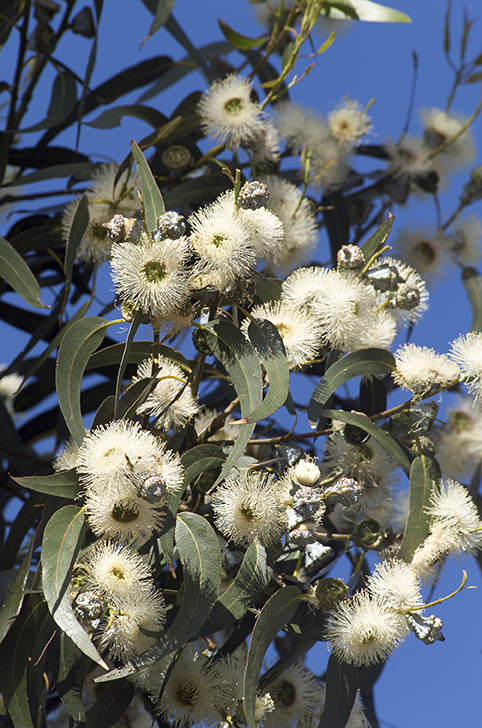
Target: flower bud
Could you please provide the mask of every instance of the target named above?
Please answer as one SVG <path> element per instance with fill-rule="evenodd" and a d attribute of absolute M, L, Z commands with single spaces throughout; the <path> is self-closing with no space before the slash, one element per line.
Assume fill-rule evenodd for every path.
<path fill-rule="evenodd" d="M 326 507 L 320 494 L 315 489 L 307 487 L 301 486 L 293 496 L 292 507 L 303 520 L 309 519 L 315 516 L 319 518 L 322 516 Z"/>
<path fill-rule="evenodd" d="M 411 310 L 415 308 L 420 304 L 421 296 L 419 289 L 415 286 L 404 283 L 403 282 L 398 288 L 395 298 L 397 307 L 403 310 Z"/>
<path fill-rule="evenodd" d="M 332 485 L 324 489 L 323 494 L 324 501 L 332 505 L 339 503 L 347 507 L 355 506 L 359 502 L 360 496 L 363 491 L 362 487 L 355 479 L 351 478 L 342 477 Z"/>
<path fill-rule="evenodd" d="M 361 249 L 358 245 L 350 244 L 341 247 L 337 254 L 337 262 L 338 268 L 355 269 L 361 269 L 365 264 L 365 260 Z"/>
<path fill-rule="evenodd" d="M 406 615 L 408 626 L 415 636 L 425 644 L 432 644 L 436 641 L 446 641 L 441 631 L 443 624 L 441 619 L 430 614 L 430 617 L 426 617 L 416 612 Z"/>
<path fill-rule="evenodd" d="M 99 595 L 91 591 L 86 591 L 78 594 L 75 599 L 72 606 L 75 616 L 82 622 L 87 622 L 91 624 L 101 616 L 103 605 Z"/>
<path fill-rule="evenodd" d="M 240 192 L 237 201 L 237 205 L 243 209 L 250 209 L 254 210 L 265 205 L 269 197 L 269 191 L 266 184 L 256 181 L 246 182 Z"/>
<path fill-rule="evenodd" d="M 289 533 L 289 539 L 290 543 L 297 547 L 300 551 L 304 551 L 309 544 L 313 544 L 317 541 L 317 537 L 315 533 L 311 530 L 306 527 L 303 523 L 299 528 L 295 529 Z"/>
<path fill-rule="evenodd" d="M 321 475 L 321 471 L 315 463 L 309 460 L 301 459 L 297 464 L 292 474 L 292 479 L 302 486 L 307 486 L 314 487 L 319 480 Z"/>
<path fill-rule="evenodd" d="M 153 235 L 153 239 L 157 242 L 167 239 L 175 240 L 181 237 L 186 232 L 186 227 L 183 216 L 174 211 L 169 211 L 161 215 L 157 220 L 157 228 Z"/>

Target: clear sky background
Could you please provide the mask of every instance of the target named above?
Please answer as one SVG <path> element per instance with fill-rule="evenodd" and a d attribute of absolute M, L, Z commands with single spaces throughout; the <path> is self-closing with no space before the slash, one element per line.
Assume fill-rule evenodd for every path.
<path fill-rule="evenodd" d="M 444 108 L 452 82 L 452 73 L 444 60 L 442 43 L 445 3 L 441 0 L 389 0 L 389 4 L 412 16 L 412 25 L 354 23 L 351 31 L 335 41 L 329 50 L 318 59 L 318 67 L 290 93 L 293 100 L 327 114 L 346 94 L 364 104 L 373 98 L 377 99 L 370 110 L 376 136 L 370 138 L 375 143 L 398 137 L 405 123 L 413 75 L 412 49 L 418 54 L 419 70 L 415 108 L 430 106 Z M 411 635 L 389 660 L 375 689 L 376 710 L 382 726 L 401 728 L 442 728 L 480 724 L 482 664 L 482 578 L 474 560 L 464 563 L 449 563 L 434 597 L 450 593 L 460 584 L 462 567 L 469 571 L 468 584 L 478 585 L 478 589 L 467 590 L 431 611 L 444 620 L 445 642 L 426 647 Z M 179 61 L 186 53 L 163 29 L 140 47 L 153 18 L 139 0 L 105 0 L 100 29 L 100 43 L 92 87 L 124 68 L 152 56 L 167 54 Z M 468 332 L 473 317 L 459 275 L 455 272 L 431 293 L 430 308 L 411 340 L 443 352 L 458 334 Z M 262 33 L 246 0 L 177 0 L 174 15 L 196 47 L 222 38 L 217 22 L 218 16 L 241 33 L 255 37 Z M 144 123 L 125 117 L 120 128 L 104 132 L 84 127 L 79 148 L 100 161 L 122 160 L 128 152 L 131 138 L 140 139 L 151 131 Z M 193 73 L 183 83 L 147 102 L 169 116 L 181 100 L 191 90 L 204 90 L 207 84 L 199 74 Z M 395 207 L 394 234 L 408 223 L 432 225 L 436 221 L 433 202 L 413 200 L 408 208 Z M 68 42 L 55 53 L 83 76 L 91 44 L 85 38 L 69 35 Z M 452 107 L 469 115 L 480 100 L 480 84 L 462 88 Z M 443 219 L 455 208 L 465 178 L 459 177 L 441 198 Z M 309 654 L 308 665 L 318 673 L 322 672 L 328 657 L 326 645 L 322 642 Z M 452 34 L 454 47 L 458 47 L 463 5 L 454 0 L 452 11 Z M 39 105 L 48 106 L 52 78 L 46 79 L 41 96 L 32 107 L 31 122 L 39 120 Z M 482 16 L 474 27 L 468 57 L 482 51 Z M 15 41 L 13 37 L 0 56 L 3 77 L 15 57 Z M 469 18 L 482 15 L 480 0 L 465 0 Z M 11 328 L 0 324 L 2 340 L 8 338 L 14 348 L 21 345 Z M 479 148 L 477 164 L 482 164 L 482 124 L 479 119 L 474 126 Z M 109 300 L 112 286 L 105 266 L 103 300 Z M 74 129 L 57 138 L 58 143 L 74 145 Z M 327 260 L 326 241 L 321 233 L 318 260 Z M 419 134 L 422 130 L 415 110 L 409 133 Z M 139 99 L 139 92 L 117 103 L 133 103 Z M 472 208 L 482 217 L 480 202 Z M 98 116 L 102 108 L 93 113 L 92 119 Z M 1 234 L 11 225 L 12 217 Z"/>

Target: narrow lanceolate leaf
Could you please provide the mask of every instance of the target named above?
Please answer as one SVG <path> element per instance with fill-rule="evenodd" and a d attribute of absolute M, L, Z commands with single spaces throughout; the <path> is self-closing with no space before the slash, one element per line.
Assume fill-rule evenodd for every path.
<path fill-rule="evenodd" d="M 28 579 L 34 544 L 34 539 L 32 539 L 30 547 L 14 577 L 1 596 L 2 598 L 0 610 L 0 644 L 14 623 L 14 620 L 20 612 L 24 597 L 24 590 Z"/>
<path fill-rule="evenodd" d="M 298 607 L 301 597 L 300 590 L 294 586 L 288 586 L 280 589 L 267 601 L 259 615 L 253 630 L 248 652 L 244 680 L 244 690 L 245 710 L 249 728 L 256 728 L 255 713 L 255 705 L 258 681 L 261 668 L 267 649 L 278 633 L 293 617 Z"/>
<path fill-rule="evenodd" d="M 6 239 L 0 236 L 0 277 L 4 280 L 30 305 L 36 308 L 49 308 L 39 300 L 40 294 L 40 287 L 35 277 L 28 266 L 23 259 Z"/>
<path fill-rule="evenodd" d="M 74 263 L 78 249 L 89 223 L 89 216 L 88 199 L 86 195 L 83 195 L 78 202 L 70 227 L 66 249 L 65 260 L 65 271 L 67 290 L 66 295 L 68 295 L 70 288 Z"/>
<path fill-rule="evenodd" d="M 263 545 L 253 542 L 249 547 L 233 582 L 220 597 L 215 604 L 208 619 L 204 624 L 200 636 L 206 636 L 224 628 L 243 617 L 249 607 L 253 605 L 266 588 L 270 580 L 273 569 L 270 554 Z"/>
<path fill-rule="evenodd" d="M 62 498 L 66 498 L 75 499 L 79 492 L 79 483 L 76 468 L 59 472 L 51 475 L 43 476 L 29 476 L 17 478 L 11 478 L 21 486 L 37 492 L 44 493 Z"/>
<path fill-rule="evenodd" d="M 46 118 L 40 123 L 21 131 L 21 133 L 32 132 L 48 129 L 63 122 L 70 114 L 77 100 L 77 83 L 72 73 L 68 71 L 60 71 L 53 82 L 51 99 Z"/>
<path fill-rule="evenodd" d="M 134 140 L 131 143 L 132 152 L 137 168 L 139 176 L 142 194 L 143 204 L 145 208 L 145 216 L 147 227 L 149 232 L 155 231 L 157 223 L 157 218 L 165 213 L 165 208 L 161 193 L 155 180 L 148 164 L 141 150 Z"/>
<path fill-rule="evenodd" d="M 289 392 L 289 372 L 285 349 L 281 337 L 275 325 L 266 320 L 251 322 L 248 329 L 248 335 L 262 364 L 265 368 L 269 385 L 268 393 L 260 406 L 253 411 L 243 422 L 256 422 L 269 417 L 277 411 L 285 402 Z"/>
<path fill-rule="evenodd" d="M 326 679 L 326 698 L 324 708 L 318 728 L 345 728 L 347 723 L 355 700 L 358 687 L 358 670 L 355 666 L 341 662 L 332 654 L 329 659 L 327 668 Z"/>
<path fill-rule="evenodd" d="M 361 247 L 362 252 L 366 263 L 378 252 L 382 249 L 387 239 L 392 227 L 394 216 L 389 216 L 375 231 L 372 235 Z"/>
<path fill-rule="evenodd" d="M 85 631 L 75 617 L 70 604 L 69 590 L 71 574 L 76 558 L 81 546 L 84 532 L 84 511 L 73 504 L 62 508 L 53 515 L 46 527 L 43 540 L 42 557 L 42 580 L 45 598 L 52 616 L 59 627 L 68 635 L 81 651 L 107 670 L 107 666 L 99 654 Z"/>
<path fill-rule="evenodd" d="M 256 293 L 257 298 L 259 298 L 262 303 L 278 300 L 280 299 L 282 290 L 281 285 L 281 281 L 271 279 L 256 271 L 253 271 L 252 277 L 255 283 Z"/>
<path fill-rule="evenodd" d="M 152 36 L 165 24 L 171 13 L 174 7 L 176 0 L 158 0 L 157 9 L 156 8 L 155 16 L 150 28 L 148 37 Z"/>
<path fill-rule="evenodd" d="M 321 411 L 333 393 L 347 381 L 357 376 L 371 375 L 380 375 L 392 372 L 396 366 L 395 360 L 392 354 L 384 349 L 368 348 L 358 350 L 343 357 L 330 366 L 312 393 L 308 408 L 308 416 L 312 429 L 316 426 Z"/>
<path fill-rule="evenodd" d="M 121 720 L 130 704 L 134 695 L 135 689 L 133 684 L 124 680 L 120 680 L 114 682 L 103 691 L 98 699 L 86 712 L 86 721 L 88 728 L 108 728 Z"/>
<path fill-rule="evenodd" d="M 78 722 L 85 722 L 85 713 L 82 698 L 82 689 L 77 671 L 78 659 L 78 653 L 75 645 L 65 632 L 57 631 L 53 640 L 48 647 L 48 661 L 59 696 L 69 716 Z"/>
<path fill-rule="evenodd" d="M 98 317 L 88 317 L 76 322 L 66 333 L 59 348 L 56 370 L 56 387 L 59 401 L 59 405 L 69 430 L 78 445 L 82 442 L 85 432 L 80 405 L 80 395 L 83 375 L 88 361 L 91 355 L 100 344 L 105 336 L 105 330 L 110 324 L 103 319 Z"/>
<path fill-rule="evenodd" d="M 417 548 L 425 539 L 429 533 L 430 518 L 427 512 L 433 491 L 440 481 L 441 477 L 440 467 L 435 459 L 428 456 L 423 455 L 418 457 L 413 461 L 410 473 L 409 504 L 409 513 L 402 543 L 398 556 L 410 564 Z"/>
<path fill-rule="evenodd" d="M 412 459 L 409 452 L 398 443 L 391 435 L 375 425 L 365 414 L 354 412 L 346 412 L 342 410 L 322 410 L 323 417 L 336 419 L 359 428 L 371 435 L 383 448 L 402 468 L 408 476 L 412 463 Z"/>
<path fill-rule="evenodd" d="M 165 123 L 166 117 L 155 109 L 141 104 L 134 104 L 132 105 L 121 105 L 107 110 L 103 112 L 94 120 L 85 125 L 90 127 L 101 129 L 109 129 L 119 127 L 124 116 L 128 116 L 140 119 L 151 125 L 155 129 L 160 127 Z"/>
<path fill-rule="evenodd" d="M 169 495 L 166 510 L 166 515 L 163 525 L 163 529 L 159 540 L 166 564 L 171 567 L 174 563 L 174 542 L 176 515 L 184 490 L 197 476 L 210 470 L 221 469 L 226 458 L 220 447 L 210 443 L 206 443 L 197 446 L 185 452 L 181 457 L 181 462 L 184 468 L 184 476 L 183 489 Z"/>
<path fill-rule="evenodd" d="M 464 268 L 462 274 L 462 281 L 465 288 L 466 289 L 473 313 L 473 319 L 470 331 L 479 333 L 482 332 L 482 277 L 476 269 L 472 268 Z"/>
<path fill-rule="evenodd" d="M 110 366 L 118 366 L 124 357 L 125 343 L 117 343 L 94 352 L 90 358 L 86 370 L 96 369 L 101 367 Z M 153 353 L 153 343 L 148 341 L 133 341 L 127 359 L 127 364 L 139 364 L 146 359 L 151 357 Z M 185 371 L 190 373 L 191 369 L 185 357 L 179 352 L 168 346 L 160 344 L 158 350 L 160 355 L 179 365 Z"/>
<path fill-rule="evenodd" d="M 30 605 L 18 618 L 0 646 L 0 690 L 10 716 L 16 728 L 33 728 L 32 718 L 30 712 L 27 691 L 27 677 L 30 664 L 30 658 L 37 635 L 48 614 L 45 602 L 34 596 Z"/>
<path fill-rule="evenodd" d="M 203 329 L 207 343 L 217 360 L 224 366 L 230 377 L 239 400 L 242 416 L 246 417 L 258 408 L 262 399 L 262 378 L 260 364 L 253 345 L 246 338 L 234 325 L 222 320 L 214 320 L 207 325 Z M 216 482 L 219 483 L 231 469 L 243 451 L 253 432 L 256 422 L 240 425 L 240 433 Z"/>
<path fill-rule="evenodd" d="M 97 678 L 94 682 L 102 682 L 126 676 L 152 664 L 174 650 L 199 633 L 216 600 L 219 589 L 221 572 L 221 555 L 216 534 L 206 519 L 196 513 L 184 513 L 177 516 L 175 538 L 183 573 L 182 600 L 177 614 L 170 628 L 153 646 L 137 657 L 133 658 L 126 666 L 112 671 Z"/>
<path fill-rule="evenodd" d="M 228 41 L 235 47 L 244 50 L 258 48 L 266 42 L 266 38 L 253 39 L 246 36 L 242 35 L 235 31 L 226 24 L 222 20 L 218 19 L 218 23 L 222 32 Z"/>

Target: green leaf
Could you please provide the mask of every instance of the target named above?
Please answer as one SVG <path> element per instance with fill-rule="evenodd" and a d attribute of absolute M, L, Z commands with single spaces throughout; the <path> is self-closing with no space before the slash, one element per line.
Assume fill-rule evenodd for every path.
<path fill-rule="evenodd" d="M 256 271 L 253 271 L 252 276 L 255 283 L 256 291 L 256 295 L 262 303 L 279 300 L 281 297 L 282 290 L 280 281 L 271 279 Z"/>
<path fill-rule="evenodd" d="M 220 194 L 230 188 L 230 184 L 226 175 L 219 173 L 212 173 L 204 177 L 202 185 L 199 184 L 199 179 L 189 179 L 184 181 L 172 189 L 165 192 L 165 202 L 167 209 L 174 209 L 183 207 L 200 205 L 208 201 L 214 200 Z"/>
<path fill-rule="evenodd" d="M 355 19 L 366 22 L 383 22 L 410 23 L 412 22 L 409 16 L 401 12 L 368 0 L 337 0 L 334 2 L 330 0 L 323 8 L 323 13 L 332 18 L 342 19 L 346 18 Z"/>
<path fill-rule="evenodd" d="M 86 370 L 96 369 L 108 366 L 118 366 L 123 358 L 125 343 L 118 343 L 101 349 L 92 354 L 86 367 Z M 148 341 L 134 341 L 130 349 L 128 359 L 128 364 L 140 364 L 146 359 L 151 357 L 153 353 L 153 343 Z M 183 354 L 168 346 L 164 345 L 158 345 L 159 354 L 177 364 L 185 371 L 190 374 L 191 368 Z"/>
<path fill-rule="evenodd" d="M 12 476 L 12 479 L 21 486 L 37 492 L 55 496 L 62 498 L 75 499 L 79 493 L 79 485 L 77 472 L 75 468 L 59 472 L 51 475 L 43 476 L 29 476 L 16 478 Z"/>
<path fill-rule="evenodd" d="M 261 363 L 265 368 L 269 385 L 268 392 L 261 405 L 254 410 L 247 418 L 243 418 L 242 422 L 255 422 L 268 418 L 278 410 L 285 402 L 289 393 L 289 372 L 285 348 L 276 326 L 267 320 L 251 321 L 248 330 L 248 334 Z"/>
<path fill-rule="evenodd" d="M 372 259 L 374 255 L 382 249 L 390 233 L 393 224 L 394 216 L 390 215 L 375 231 L 368 240 L 365 241 L 361 247 L 362 252 L 366 263 L 367 263 Z"/>
<path fill-rule="evenodd" d="M 244 50 L 257 48 L 266 43 L 266 37 L 253 39 L 238 33 L 231 28 L 224 22 L 222 20 L 218 19 L 219 26 L 223 34 L 226 38 L 235 48 L 244 49 Z"/>
<path fill-rule="evenodd" d="M 64 297 L 67 297 L 70 289 L 72 278 L 74 262 L 75 261 L 77 252 L 90 221 L 89 212 L 88 199 L 86 195 L 83 195 L 78 202 L 74 213 L 69 231 L 65 257 L 66 292 Z"/>
<path fill-rule="evenodd" d="M 121 105 L 107 110 L 102 113 L 93 121 L 86 123 L 86 126 L 99 129 L 110 129 L 120 126 L 122 118 L 126 116 L 137 118 L 149 124 L 155 129 L 159 128 L 164 125 L 166 121 L 166 117 L 157 110 L 150 107 L 139 104 Z"/>
<path fill-rule="evenodd" d="M 77 83 L 73 74 L 69 71 L 59 71 L 53 83 L 51 99 L 46 118 L 40 123 L 26 129 L 21 130 L 20 133 L 26 133 L 35 132 L 53 127 L 54 125 L 62 123 L 70 114 L 77 100 Z"/>
<path fill-rule="evenodd" d="M 362 413 L 350 412 L 346 412 L 342 410 L 328 410 L 321 410 L 324 417 L 336 419 L 345 423 L 353 425 L 363 430 L 372 436 L 379 444 L 402 468 L 407 475 L 410 471 L 412 460 L 410 453 L 406 450 L 389 434 L 372 423 L 367 416 Z"/>
<path fill-rule="evenodd" d="M 56 371 L 56 386 L 58 395 L 59 405 L 69 430 L 75 441 L 80 445 L 85 435 L 85 430 L 80 405 L 80 395 L 83 376 L 87 364 L 92 353 L 101 343 L 105 335 L 105 330 L 110 324 L 100 317 L 88 317 L 78 321 L 68 329 L 59 348 Z"/>
<path fill-rule="evenodd" d="M 194 447 L 184 453 L 181 457 L 181 461 L 184 468 L 184 481 L 183 490 L 199 475 L 209 470 L 220 468 L 224 464 L 226 457 L 222 449 L 218 446 L 210 443 L 206 443 Z"/>
<path fill-rule="evenodd" d="M 67 711 L 68 715 L 78 722 L 85 722 L 85 713 L 82 698 L 82 690 L 78 674 L 78 652 L 74 643 L 65 632 L 60 631 L 55 634 L 53 642 L 48 647 L 48 662 L 52 673 L 55 686 L 61 700 Z"/>
<path fill-rule="evenodd" d="M 253 605 L 269 584 L 273 569 L 271 555 L 264 546 L 254 541 L 246 551 L 243 561 L 234 580 L 217 601 L 214 606 L 208 619 L 203 626 L 200 636 L 206 636 L 223 629 L 243 617 L 249 607 Z"/>
<path fill-rule="evenodd" d="M 35 277 L 26 263 L 6 239 L 0 236 L 0 276 L 30 305 L 36 308 L 50 308 L 39 300 L 40 294 L 40 287 Z"/>
<path fill-rule="evenodd" d="M 86 181 L 90 179 L 93 171 L 93 165 L 89 162 L 74 162 L 66 164 L 57 164 L 43 168 L 29 174 L 19 176 L 10 184 L 5 186 L 9 187 L 36 183 L 42 181 L 66 177 L 73 177 L 77 179 Z"/>
<path fill-rule="evenodd" d="M 109 728 L 124 717 L 134 695 L 135 689 L 133 684 L 124 680 L 120 680 L 112 683 L 104 690 L 96 702 L 86 711 L 86 720 L 88 728 Z"/>
<path fill-rule="evenodd" d="M 141 150 L 134 140 L 131 143 L 132 152 L 138 171 L 141 187 L 143 204 L 145 208 L 145 218 L 148 230 L 151 232 L 155 231 L 157 224 L 157 219 L 165 213 L 165 208 L 161 193 L 148 164 Z"/>
<path fill-rule="evenodd" d="M 440 467 L 435 459 L 425 455 L 421 455 L 414 459 L 410 473 L 409 506 L 409 513 L 402 543 L 397 557 L 410 564 L 417 548 L 429 534 L 430 517 L 426 510 L 430 504 L 431 495 L 441 479 Z"/>
<path fill-rule="evenodd" d="M 354 666 L 343 662 L 339 662 L 335 655 L 331 654 L 328 663 L 326 677 L 326 698 L 322 715 L 318 728 L 344 728 L 347 724 L 355 700 L 358 687 L 358 669 Z"/>
<path fill-rule="evenodd" d="M 462 281 L 465 288 L 466 289 L 473 313 L 473 319 L 470 331 L 473 332 L 482 332 L 482 277 L 475 268 L 464 268 L 462 272 Z"/>
<path fill-rule="evenodd" d="M 2 600 L 0 611 L 0 641 L 1 643 L 7 633 L 14 623 L 15 618 L 20 612 L 25 595 L 24 591 L 26 586 L 29 573 L 34 544 L 34 539 L 32 539 L 30 546 L 19 568 L 15 571 L 15 575 L 3 594 L 3 588 L 0 593 Z"/>
<path fill-rule="evenodd" d="M 293 51 L 295 47 L 295 42 L 291 41 L 287 43 L 287 44 L 283 52 L 281 63 L 284 71 L 288 65 L 292 60 L 293 55 Z M 264 88 L 269 87 L 269 85 L 277 85 L 272 81 L 270 82 L 266 82 L 262 84 Z"/>
<path fill-rule="evenodd" d="M 375 348 L 367 348 L 358 350 L 346 355 L 329 367 L 312 393 L 308 407 L 308 416 L 311 426 L 315 427 L 322 409 L 334 392 L 347 381 L 358 376 L 371 375 L 380 375 L 392 372 L 396 366 L 395 358 L 388 350 Z"/>
<path fill-rule="evenodd" d="M 174 7 L 176 0 L 158 0 L 155 16 L 150 28 L 148 37 L 152 37 L 160 28 L 164 26 L 170 15 Z"/>
<path fill-rule="evenodd" d="M 18 618 L 0 646 L 0 689 L 10 716 L 16 728 L 33 728 L 27 693 L 27 678 L 30 665 L 30 658 L 37 635 L 48 613 L 46 606 L 44 601 L 34 597 L 29 606 Z"/>
<path fill-rule="evenodd" d="M 170 628 L 153 646 L 137 657 L 133 658 L 126 666 L 112 671 L 97 678 L 94 682 L 102 682 L 125 676 L 150 665 L 184 644 L 200 631 L 216 600 L 219 589 L 221 574 L 221 555 L 216 534 L 206 519 L 196 513 L 184 513 L 177 516 L 175 536 L 183 573 L 182 600 L 177 614 Z"/>
<path fill-rule="evenodd" d="M 84 510 L 72 505 L 68 505 L 55 512 L 46 527 L 43 539 L 42 558 L 42 580 L 45 598 L 50 612 L 58 626 L 68 635 L 81 651 L 101 666 L 107 669 L 107 665 L 97 651 L 86 632 L 77 620 L 71 608 L 69 590 L 71 573 L 81 546 L 84 534 Z"/>
<path fill-rule="evenodd" d="M 266 652 L 278 633 L 293 617 L 298 607 L 301 597 L 300 590 L 294 586 L 288 586 L 280 589 L 266 602 L 257 619 L 251 637 L 244 679 L 244 690 L 245 710 L 249 728 L 256 728 L 255 716 L 254 712 L 259 675 Z"/>
<path fill-rule="evenodd" d="M 239 400 L 242 416 L 246 417 L 261 404 L 262 396 L 262 377 L 259 361 L 253 346 L 240 331 L 237 327 L 225 321 L 218 319 L 207 324 L 203 329 L 207 344 L 219 362 L 224 366 L 230 377 Z M 240 431 L 218 478 L 216 484 L 220 482 L 231 469 L 243 451 L 254 430 L 256 423 L 248 423 L 240 426 Z"/>

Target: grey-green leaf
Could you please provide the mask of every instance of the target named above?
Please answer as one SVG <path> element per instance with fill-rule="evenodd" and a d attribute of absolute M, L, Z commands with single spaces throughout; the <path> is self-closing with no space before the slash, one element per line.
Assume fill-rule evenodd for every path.
<path fill-rule="evenodd" d="M 251 637 L 247 658 L 244 681 L 244 690 L 245 710 L 249 728 L 256 728 L 255 713 L 254 713 L 258 681 L 261 668 L 267 649 L 278 633 L 293 617 L 298 607 L 301 597 L 300 590 L 294 586 L 288 586 L 280 589 L 267 601 L 260 613 L 254 627 Z"/>
<path fill-rule="evenodd" d="M 412 23 L 410 17 L 404 13 L 368 0 L 336 0 L 331 2 L 327 2 L 323 9 L 326 14 L 335 19 L 353 19 L 368 22 Z"/>
<path fill-rule="evenodd" d="M 216 534 L 206 519 L 196 513 L 184 513 L 177 516 L 175 538 L 183 571 L 182 600 L 177 614 L 170 628 L 153 646 L 137 657 L 133 658 L 126 666 L 112 671 L 97 678 L 94 682 L 102 682 L 126 676 L 152 664 L 184 644 L 191 638 L 199 633 L 202 626 L 212 609 L 218 594 L 221 575 L 221 555 Z"/>
<path fill-rule="evenodd" d="M 357 376 L 371 375 L 380 375 L 392 372 L 396 366 L 394 357 L 388 350 L 375 348 L 367 348 L 358 350 L 344 356 L 327 369 L 324 375 L 312 393 L 308 408 L 308 416 L 311 426 L 315 426 L 322 409 L 334 392 L 347 381 Z"/>
<path fill-rule="evenodd" d="M 409 513 L 404 535 L 398 557 L 410 564 L 417 548 L 429 534 L 430 517 L 426 510 L 430 506 L 431 495 L 441 479 L 440 467 L 435 459 L 424 454 L 414 459 L 410 473 L 409 506 Z"/>
<path fill-rule="evenodd" d="M 59 627 L 68 635 L 81 651 L 102 667 L 107 668 L 106 664 L 97 651 L 86 632 L 77 620 L 71 608 L 69 592 L 71 573 L 83 541 L 85 519 L 83 509 L 73 505 L 68 505 L 55 512 L 46 527 L 43 540 L 42 557 L 42 580 L 45 598 L 52 616 Z"/>
<path fill-rule="evenodd" d="M 341 662 L 332 654 L 329 659 L 327 668 L 326 679 L 326 698 L 324 708 L 318 728 L 345 728 L 349 718 L 355 700 L 358 687 L 358 670 L 355 666 Z"/>
<path fill-rule="evenodd" d="M 23 487 L 37 492 L 55 496 L 62 498 L 75 499 L 79 492 L 79 484 L 77 472 L 75 468 L 59 472 L 45 476 L 27 476 L 12 479 Z"/>
<path fill-rule="evenodd" d="M 28 266 L 23 259 L 6 239 L 0 236 L 0 276 L 30 305 L 36 308 L 49 308 L 39 300 L 40 294 L 40 287 L 35 277 Z"/>
<path fill-rule="evenodd" d="M 21 131 L 21 133 L 36 132 L 44 129 L 48 129 L 55 125 L 63 122 L 70 114 L 77 100 L 77 83 L 72 73 L 68 71 L 60 71 L 56 77 L 53 84 L 51 99 L 46 118 L 40 123 Z"/>
<path fill-rule="evenodd" d="M 383 448 L 402 468 L 407 475 L 410 471 L 412 460 L 409 451 L 402 447 L 391 435 L 375 425 L 365 414 L 354 412 L 346 412 L 342 410 L 322 410 L 322 415 L 328 418 L 332 418 L 359 428 L 371 435 Z"/>
<path fill-rule="evenodd" d="M 277 411 L 286 401 L 289 391 L 289 372 L 286 354 L 282 339 L 276 327 L 268 320 L 252 321 L 248 328 L 248 334 L 262 365 L 266 371 L 269 384 L 268 392 L 261 405 L 251 412 L 244 422 L 256 422 L 269 417 Z"/>
<path fill-rule="evenodd" d="M 105 336 L 105 330 L 110 323 L 99 317 L 88 317 L 78 321 L 70 327 L 63 339 L 59 348 L 56 371 L 56 385 L 60 407 L 68 428 L 75 441 L 80 445 L 85 435 L 85 430 L 80 405 L 80 392 L 85 369 L 91 355 L 100 344 Z"/>
<path fill-rule="evenodd" d="M 163 199 L 161 193 L 148 164 L 141 150 L 134 140 L 131 144 L 132 151 L 139 176 L 145 213 L 146 224 L 149 232 L 155 231 L 158 217 L 165 213 L 165 209 Z"/>
<path fill-rule="evenodd" d="M 362 252 L 366 263 L 372 259 L 375 254 L 381 250 L 385 243 L 391 230 L 394 218 L 391 214 L 375 231 L 371 236 L 361 247 Z"/>
<path fill-rule="evenodd" d="M 270 580 L 273 569 L 272 560 L 269 552 L 261 543 L 253 542 L 247 550 L 242 563 L 234 580 L 216 602 L 208 619 L 203 626 L 201 635 L 206 636 L 224 628 L 243 617 L 249 607 L 253 605 L 266 588 Z"/>

